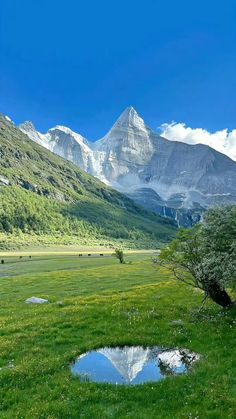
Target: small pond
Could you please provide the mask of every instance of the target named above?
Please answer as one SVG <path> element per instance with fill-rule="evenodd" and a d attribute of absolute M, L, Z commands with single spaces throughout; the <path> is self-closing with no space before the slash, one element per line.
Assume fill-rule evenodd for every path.
<path fill-rule="evenodd" d="M 184 349 L 170 349 L 166 350 L 156 346 L 152 347 L 132 346 L 126 346 L 122 347 L 106 347 L 88 352 L 79 356 L 71 366 L 71 371 L 74 376 L 79 376 L 83 381 L 104 382 L 114 384 L 139 384 L 151 381 L 159 381 L 167 376 L 181 374 L 185 373 L 192 364 L 199 359 L 199 355 Z"/>

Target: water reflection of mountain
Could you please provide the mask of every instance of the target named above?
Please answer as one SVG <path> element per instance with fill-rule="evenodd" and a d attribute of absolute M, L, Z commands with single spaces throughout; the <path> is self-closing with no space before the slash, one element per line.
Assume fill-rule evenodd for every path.
<path fill-rule="evenodd" d="M 108 382 L 116 384 L 136 384 L 151 381 L 157 381 L 169 375 L 180 374 L 185 372 L 192 363 L 199 359 L 199 355 L 184 349 L 163 350 L 162 348 L 156 346 L 152 347 L 144 347 L 140 346 L 132 347 L 124 346 L 126 347 L 114 347 L 116 348 L 106 347 L 102 348 L 80 355 L 71 367 L 72 373 L 76 375 L 88 376 L 92 381 L 99 382 Z"/>
<path fill-rule="evenodd" d="M 126 381 L 127 382 L 132 382 L 140 371 L 141 371 L 149 358 L 150 352 L 150 348 L 144 348 L 140 346 L 134 347 L 127 347 L 122 348 L 104 348 L 97 351 L 100 353 L 110 360 L 110 361 L 117 370 Z"/>
<path fill-rule="evenodd" d="M 162 351 L 159 347 L 145 348 L 141 346 L 133 347 L 126 347 L 120 348 L 119 347 L 111 348 L 106 347 L 98 350 L 98 352 L 105 356 L 112 364 L 128 384 L 130 383 L 135 379 L 139 372 L 141 372 L 148 361 L 155 361 L 157 367 L 160 369 L 161 375 L 165 376 L 177 372 L 181 367 L 183 372 L 193 362 L 199 358 L 197 354 L 189 352 L 190 351 L 177 349 Z"/>

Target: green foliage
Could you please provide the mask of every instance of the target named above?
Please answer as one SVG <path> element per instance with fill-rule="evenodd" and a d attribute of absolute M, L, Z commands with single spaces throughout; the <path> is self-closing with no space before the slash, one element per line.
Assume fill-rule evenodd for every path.
<path fill-rule="evenodd" d="M 115 249 L 114 256 L 118 259 L 121 264 L 125 263 L 124 258 L 124 254 L 122 249 Z"/>
<path fill-rule="evenodd" d="M 135 204 L 133 201 L 84 172 L 78 167 L 54 154 L 33 142 L 25 135 L 4 118 L 0 116 L 0 232 L 6 236 L 1 243 L 11 242 L 11 235 L 16 237 L 20 234 L 38 236 L 47 235 L 55 238 L 63 236 L 85 241 L 92 241 L 109 240 L 114 243 L 120 240 L 133 247 L 156 247 L 165 242 L 175 234 L 175 228 L 171 222 L 152 213 Z M 1 181 L 1 177 L 7 178 L 8 186 Z"/>
<path fill-rule="evenodd" d="M 225 307 L 231 305 L 231 301 L 225 290 L 225 287 L 236 283 L 236 206 L 224 206 L 222 207 L 217 207 L 206 212 L 203 223 L 198 226 L 188 230 L 180 230 L 177 234 L 176 238 L 165 248 L 161 252 L 159 259 L 160 263 L 169 267 L 177 279 L 201 289 L 205 291 L 206 295 L 213 299 L 217 303 Z"/>
<path fill-rule="evenodd" d="M 236 285 L 236 205 L 226 205 L 228 206 L 215 207 L 206 212 L 204 219 L 204 223 L 202 224 L 201 233 L 204 249 L 206 255 L 205 268 L 211 273 L 211 277 L 216 279 L 223 286 L 227 285 L 235 287 Z"/>

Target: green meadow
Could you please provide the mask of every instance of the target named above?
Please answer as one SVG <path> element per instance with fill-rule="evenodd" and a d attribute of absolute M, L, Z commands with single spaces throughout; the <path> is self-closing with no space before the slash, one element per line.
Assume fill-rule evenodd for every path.
<path fill-rule="evenodd" d="M 67 419 L 82 418 L 147 418 L 176 419 L 236 418 L 236 359 L 234 355 L 236 344 L 236 308 L 226 311 L 208 301 L 200 312 L 202 293 L 173 280 L 167 271 L 153 266 L 151 259 L 155 252 L 131 252 L 126 254 L 126 264 L 122 265 L 107 251 L 102 258 L 95 249 L 90 256 L 77 257 L 79 252 L 55 252 L 31 252 L 31 260 L 28 253 L 7 253 L 0 255 L 4 262 L 0 267 L 0 317 L 1 329 L 0 354 L 0 378 L 1 384 L 0 417 L 4 419 L 23 418 Z M 161 381 L 134 386 L 99 384 L 81 381 L 78 377 L 71 377 L 70 364 L 79 354 L 95 348 L 119 345 L 155 345 L 171 348 L 187 348 L 200 354 L 200 361 L 196 362 L 187 374 L 176 376 L 169 376 Z M 25 299 L 32 296 L 46 298 L 51 302 L 41 305 L 25 304 Z"/>

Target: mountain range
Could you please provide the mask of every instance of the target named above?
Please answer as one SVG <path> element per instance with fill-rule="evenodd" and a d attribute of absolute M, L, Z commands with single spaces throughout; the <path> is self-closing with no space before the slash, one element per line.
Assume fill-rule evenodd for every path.
<path fill-rule="evenodd" d="M 101 139 L 95 142 L 89 141 L 79 134 L 66 127 L 59 125 L 48 130 L 46 134 L 39 133 L 32 123 L 28 121 L 19 126 L 20 130 L 27 134 L 29 138 L 53 152 L 72 162 L 88 173 L 98 178 L 106 184 L 123 193 L 146 208 L 163 216 L 174 218 L 177 224 L 188 227 L 200 220 L 203 212 L 211 205 L 226 203 L 236 203 L 236 163 L 228 157 L 205 145 L 199 144 L 193 145 L 167 140 L 149 128 L 133 107 L 127 107 L 106 135 Z"/>
<path fill-rule="evenodd" d="M 174 237 L 176 228 L 172 222 L 139 206 L 126 196 L 85 172 L 79 167 L 41 146 L 45 139 L 36 133 L 33 141 L 4 116 L 0 114 L 0 246 L 6 248 L 11 243 L 15 244 L 21 242 L 31 244 L 32 240 L 59 243 L 67 243 L 94 244 L 110 246 L 126 245 L 131 247 L 154 248 Z M 68 146 L 69 142 L 68 136 L 71 135 L 71 147 L 80 147 L 80 142 L 84 144 L 78 135 L 77 142 L 68 131 L 64 132 L 64 138 L 60 127 L 60 141 Z M 58 142 L 58 136 L 57 129 L 51 130 L 51 145 Z M 85 151 L 91 149 L 84 143 Z M 78 148 L 76 153 L 79 158 Z"/>

